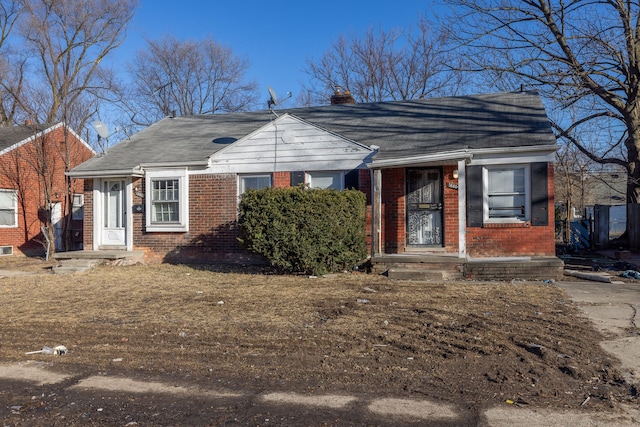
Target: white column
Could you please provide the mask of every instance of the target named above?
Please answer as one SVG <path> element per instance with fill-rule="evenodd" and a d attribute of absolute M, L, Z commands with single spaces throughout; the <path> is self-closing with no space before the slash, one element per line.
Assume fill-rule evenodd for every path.
<path fill-rule="evenodd" d="M 373 241 L 373 249 L 374 255 L 378 255 L 382 253 L 381 230 L 382 205 L 381 201 L 382 181 L 380 169 L 374 169 L 373 172 L 372 216 L 372 223 L 373 233 L 372 237 Z"/>
<path fill-rule="evenodd" d="M 465 172 L 466 162 L 465 160 L 458 160 L 458 214 L 459 240 L 458 244 L 459 248 L 459 258 L 466 258 L 466 176 Z"/>

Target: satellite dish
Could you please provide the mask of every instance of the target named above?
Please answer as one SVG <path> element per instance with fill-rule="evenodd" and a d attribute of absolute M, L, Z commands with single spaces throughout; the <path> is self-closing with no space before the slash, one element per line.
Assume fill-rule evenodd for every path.
<path fill-rule="evenodd" d="M 108 127 L 106 124 L 99 120 L 97 120 L 92 123 L 92 126 L 98 134 L 99 138 L 108 138 L 109 134 Z"/>
<path fill-rule="evenodd" d="M 270 87 L 268 87 L 268 91 L 270 96 L 270 98 L 268 101 L 268 106 L 270 109 L 273 105 L 277 105 L 277 97 L 274 90 Z"/>

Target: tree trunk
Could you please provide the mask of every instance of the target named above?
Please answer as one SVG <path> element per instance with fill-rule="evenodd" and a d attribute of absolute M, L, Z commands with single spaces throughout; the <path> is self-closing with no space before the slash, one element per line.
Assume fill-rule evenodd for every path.
<path fill-rule="evenodd" d="M 627 180 L 627 209 L 626 230 L 628 238 L 628 245 L 630 249 L 636 249 L 640 248 L 640 227 L 634 223 L 634 217 L 640 210 L 638 204 L 640 197 L 640 122 L 638 126 L 629 126 L 629 140 L 627 144 L 628 155 Z M 635 122 L 629 119 L 630 124 Z M 634 121 L 639 123 L 639 120 Z"/>

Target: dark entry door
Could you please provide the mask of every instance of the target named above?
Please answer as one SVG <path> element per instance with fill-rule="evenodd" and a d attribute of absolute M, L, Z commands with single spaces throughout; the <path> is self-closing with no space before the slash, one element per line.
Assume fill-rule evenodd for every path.
<path fill-rule="evenodd" d="M 443 211 L 442 170 L 438 168 L 430 168 L 428 169 L 408 169 L 406 176 L 406 205 L 407 217 L 406 221 L 407 239 L 407 244 L 411 246 L 443 246 Z"/>

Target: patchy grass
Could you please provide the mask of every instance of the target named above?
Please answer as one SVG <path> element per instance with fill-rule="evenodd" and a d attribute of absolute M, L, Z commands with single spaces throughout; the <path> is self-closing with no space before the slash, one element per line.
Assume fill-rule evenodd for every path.
<path fill-rule="evenodd" d="M 576 408 L 589 397 L 589 407 L 602 408 L 633 399 L 628 386 L 622 381 L 610 357 L 597 344 L 602 339 L 559 288 L 548 284 L 513 283 L 429 283 L 395 282 L 375 275 L 343 274 L 320 278 L 215 272 L 199 267 L 160 265 L 96 268 L 83 274 L 51 275 L 42 261 L 32 269 L 34 275 L 0 279 L 0 301 L 4 315 L 0 336 L 0 360 L 5 363 L 34 359 L 55 361 L 50 369 L 93 375 L 98 373 L 159 379 L 205 387 L 213 382 L 232 390 L 267 389 L 272 391 L 354 393 L 401 397 L 431 397 L 471 408 L 487 407 L 509 399 L 533 405 Z M 69 347 L 68 356 L 25 356 L 25 352 L 60 344 Z"/>

